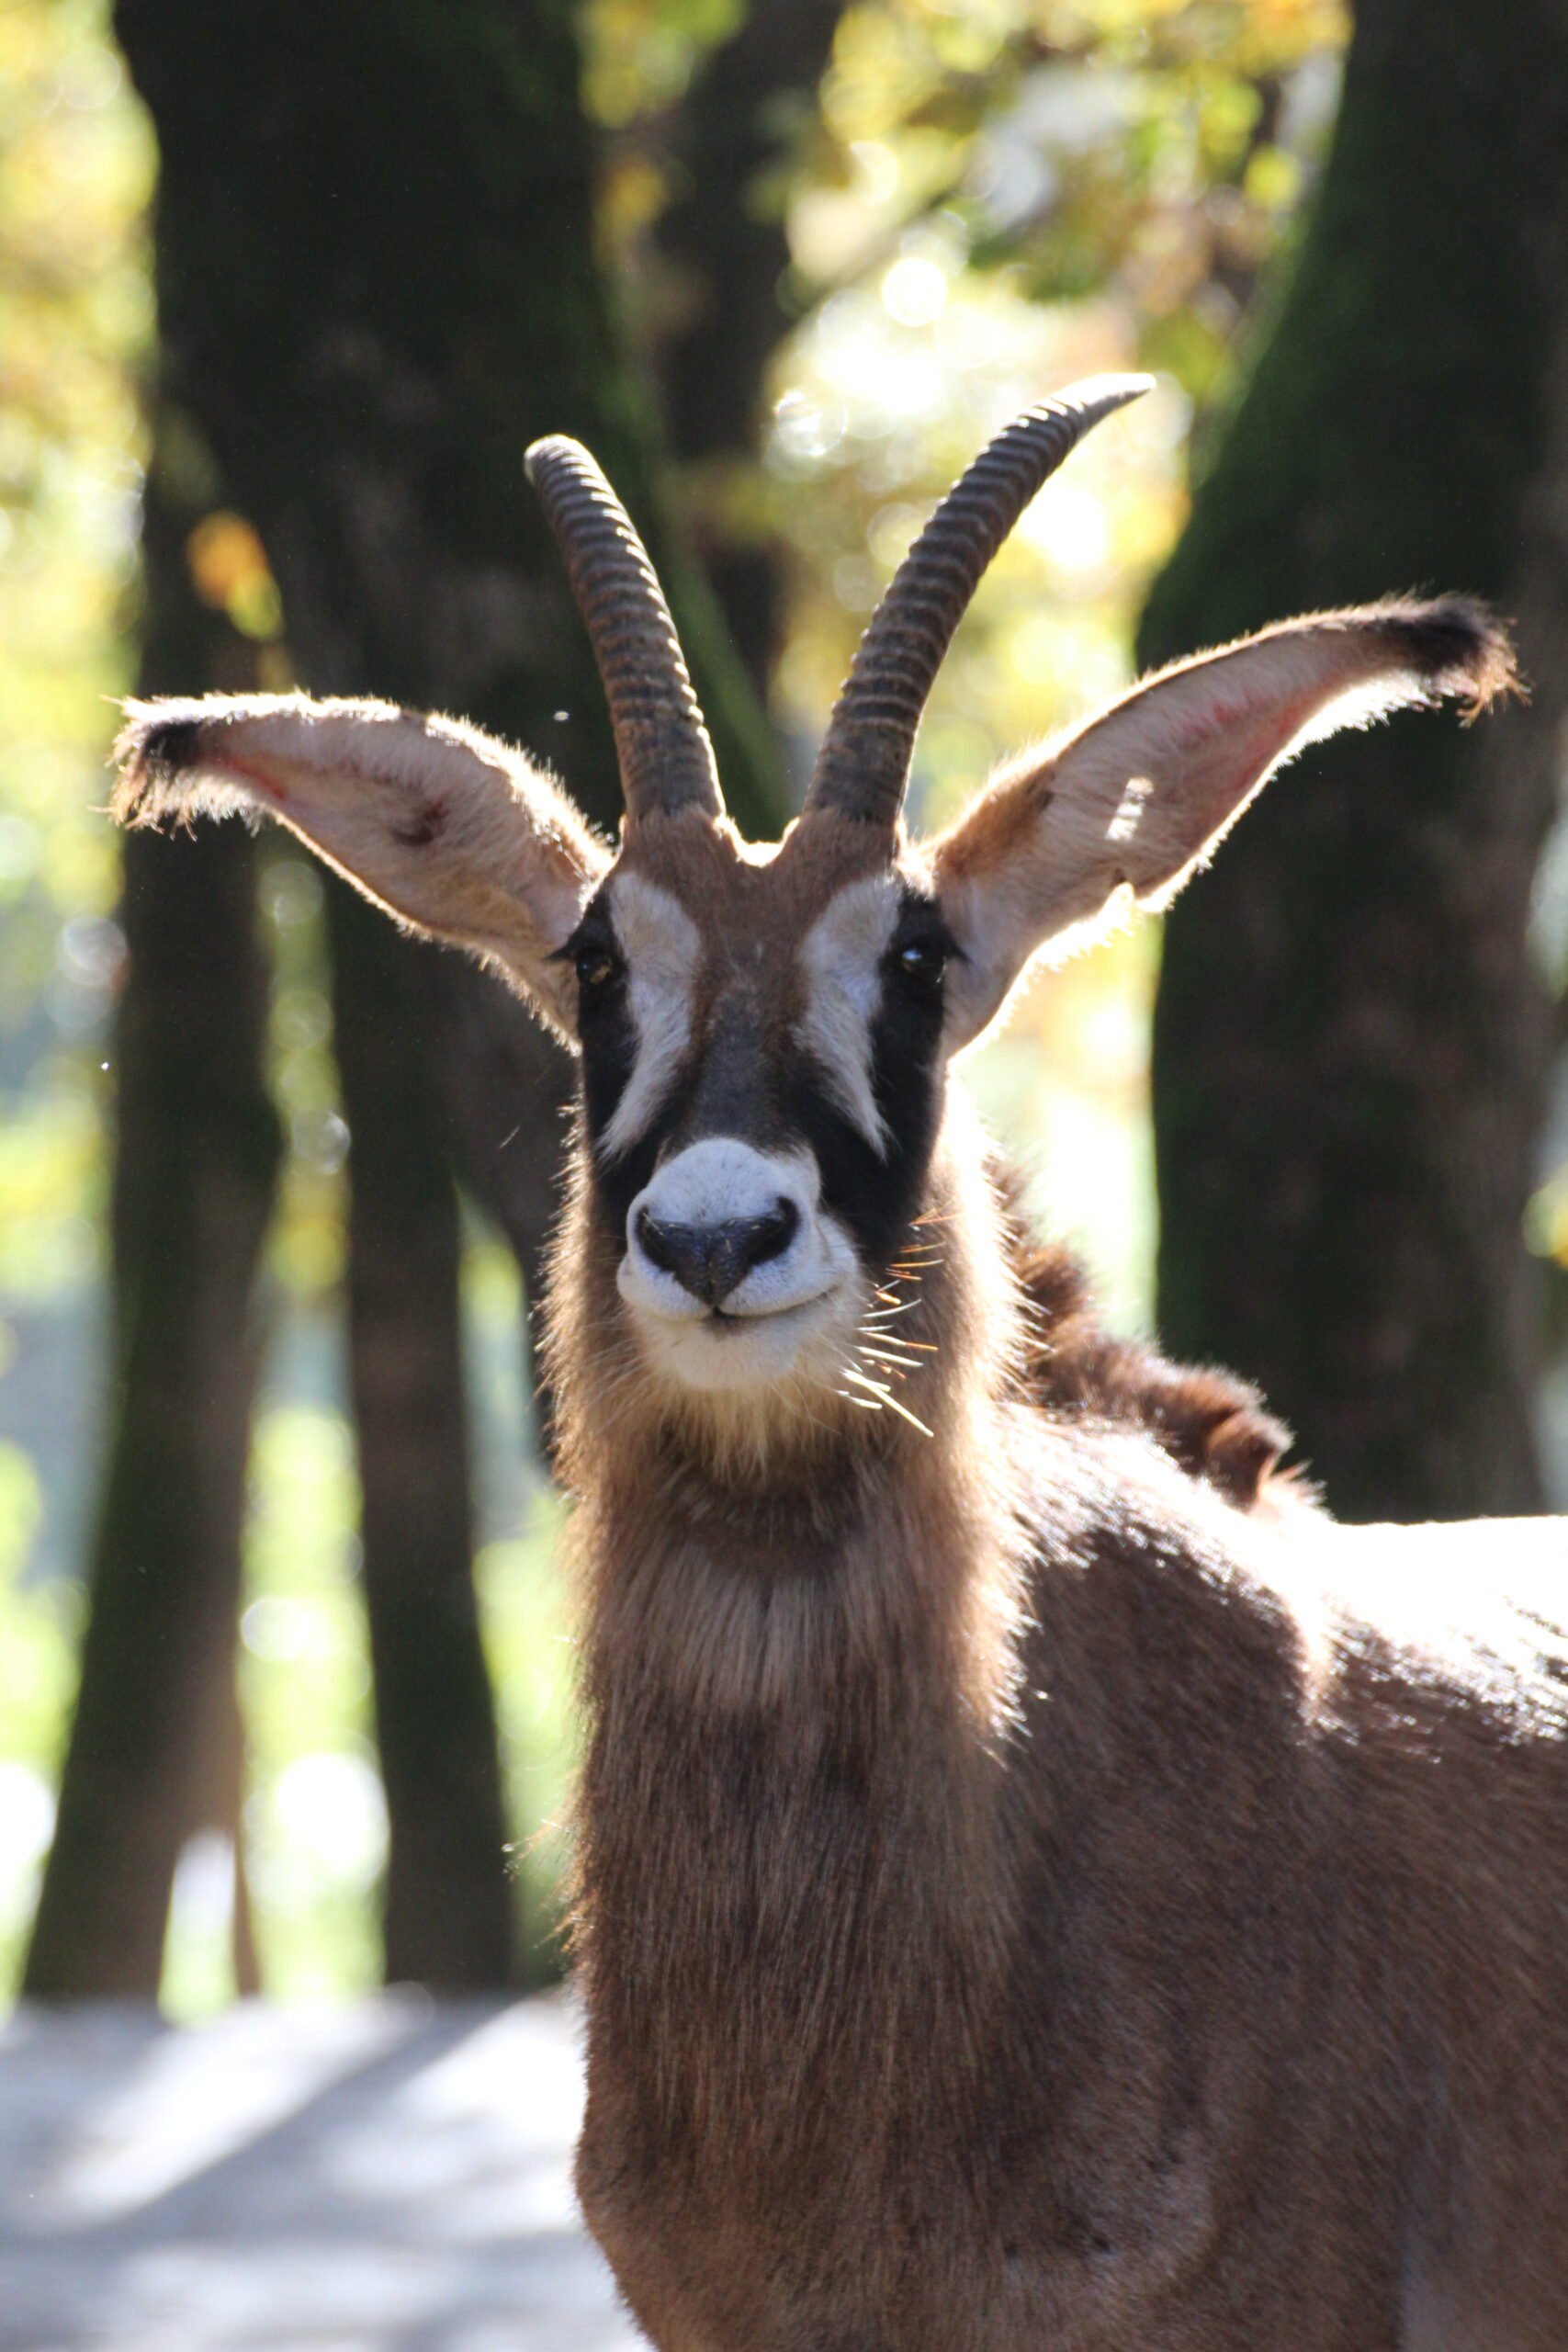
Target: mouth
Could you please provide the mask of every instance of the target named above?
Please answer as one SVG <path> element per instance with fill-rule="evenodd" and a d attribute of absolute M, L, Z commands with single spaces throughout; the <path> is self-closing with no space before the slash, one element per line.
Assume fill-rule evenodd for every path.
<path fill-rule="evenodd" d="M 728 1310 L 722 1306 L 715 1306 L 699 1321 L 696 1328 L 719 1335 L 753 1330 L 764 1323 L 771 1328 L 788 1328 L 791 1319 L 801 1317 L 829 1296 L 837 1284 L 831 1284 L 804 1298 L 778 1306 Z"/>
<path fill-rule="evenodd" d="M 638 1320 L 674 1331 L 704 1333 L 712 1336 L 785 1330 L 836 1296 L 844 1287 L 844 1275 L 835 1271 L 812 1292 L 782 1299 L 762 1298 L 748 1304 L 730 1298 L 711 1306 L 671 1283 L 660 1284 L 651 1296 L 641 1283 L 628 1284 L 624 1260 L 616 1286 Z"/>
<path fill-rule="evenodd" d="M 632 1313 L 651 1366 L 668 1375 L 680 1389 L 738 1396 L 775 1389 L 780 1382 L 815 1369 L 825 1376 L 838 1358 L 830 1340 L 851 1301 L 843 1282 L 829 1283 L 807 1296 L 778 1305 L 742 1309 L 723 1306 L 688 1316 L 660 1314 L 649 1304 L 637 1303 Z"/>

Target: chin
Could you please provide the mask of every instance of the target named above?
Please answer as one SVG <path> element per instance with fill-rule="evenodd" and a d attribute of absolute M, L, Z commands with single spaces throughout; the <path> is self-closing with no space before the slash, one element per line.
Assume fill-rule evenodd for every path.
<path fill-rule="evenodd" d="M 765 1314 L 673 1318 L 634 1310 L 630 1318 L 645 1360 L 669 1390 L 722 1413 L 727 1407 L 750 1408 L 793 1392 L 808 1409 L 812 1394 L 837 1389 L 865 1302 L 857 1286 L 841 1281 L 817 1297 Z"/>

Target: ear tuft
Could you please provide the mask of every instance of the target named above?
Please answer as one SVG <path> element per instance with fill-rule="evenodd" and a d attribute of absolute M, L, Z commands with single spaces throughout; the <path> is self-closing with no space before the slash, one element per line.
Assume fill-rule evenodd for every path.
<path fill-rule="evenodd" d="M 1501 695 L 1524 694 L 1510 638 L 1503 625 L 1482 601 L 1451 594 L 1430 601 L 1398 597 L 1373 608 L 1399 656 L 1423 683 L 1431 700 L 1461 700 L 1466 722 L 1479 716 Z"/>
<path fill-rule="evenodd" d="M 202 808 L 196 788 L 204 756 L 203 723 L 196 714 L 200 704 L 167 701 L 148 704 L 130 697 L 122 704 L 126 720 L 113 746 L 112 758 L 118 772 L 109 810 L 116 820 L 130 829 L 151 828 L 171 821 L 186 825 Z M 254 812 L 240 811 L 254 822 Z"/>
<path fill-rule="evenodd" d="M 184 768 L 196 764 L 199 744 L 199 728 L 195 720 L 184 719 L 152 724 L 141 737 L 138 748 L 139 763 L 151 777 L 160 780 L 172 780 Z"/>

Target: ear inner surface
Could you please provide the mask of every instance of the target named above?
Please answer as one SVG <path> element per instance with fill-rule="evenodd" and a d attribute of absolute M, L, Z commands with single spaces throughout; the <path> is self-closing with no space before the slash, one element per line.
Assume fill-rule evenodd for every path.
<path fill-rule="evenodd" d="M 1452 596 L 1425 604 L 1407 599 L 1280 624 L 1246 640 L 1179 664 L 1140 684 L 1068 738 L 1010 763 L 933 849 L 931 862 L 944 915 L 964 953 L 950 987 L 949 1046 L 964 1045 L 991 1020 L 1029 960 L 1042 945 L 1070 953 L 1120 894 L 1151 909 L 1168 903 L 1276 769 L 1308 742 L 1348 726 L 1365 725 L 1401 706 L 1462 698 L 1472 715 L 1517 684 L 1507 636 L 1482 605 Z"/>
<path fill-rule="evenodd" d="M 521 984 L 554 1025 L 570 1035 L 576 1012 L 573 975 L 550 960 L 576 926 L 581 908 L 608 866 L 610 854 L 559 789 L 516 751 L 457 720 L 412 714 L 389 704 L 288 695 L 130 702 L 115 754 L 121 774 L 112 807 L 120 821 L 135 826 L 186 821 L 197 814 L 275 818 L 402 922 L 494 961 Z"/>

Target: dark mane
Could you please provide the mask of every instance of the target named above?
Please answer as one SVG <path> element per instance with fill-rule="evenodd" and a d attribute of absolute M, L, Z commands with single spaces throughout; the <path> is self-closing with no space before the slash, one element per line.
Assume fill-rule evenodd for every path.
<path fill-rule="evenodd" d="M 1208 1483 L 1236 1507 L 1251 1510 L 1264 1500 L 1269 1486 L 1294 1480 L 1277 1467 L 1293 1442 L 1291 1430 L 1268 1411 L 1257 1389 L 1227 1372 L 1174 1364 L 1148 1344 L 1116 1337 L 1100 1324 L 1084 1268 L 1066 1247 L 1040 1241 L 1028 1227 L 1015 1181 L 1004 1180 L 1008 1233 L 1016 1280 L 1025 1301 L 1027 1337 L 1021 1385 L 1026 1396 L 1052 1414 L 1134 1426 L 1150 1434 L 1185 1472 Z"/>

